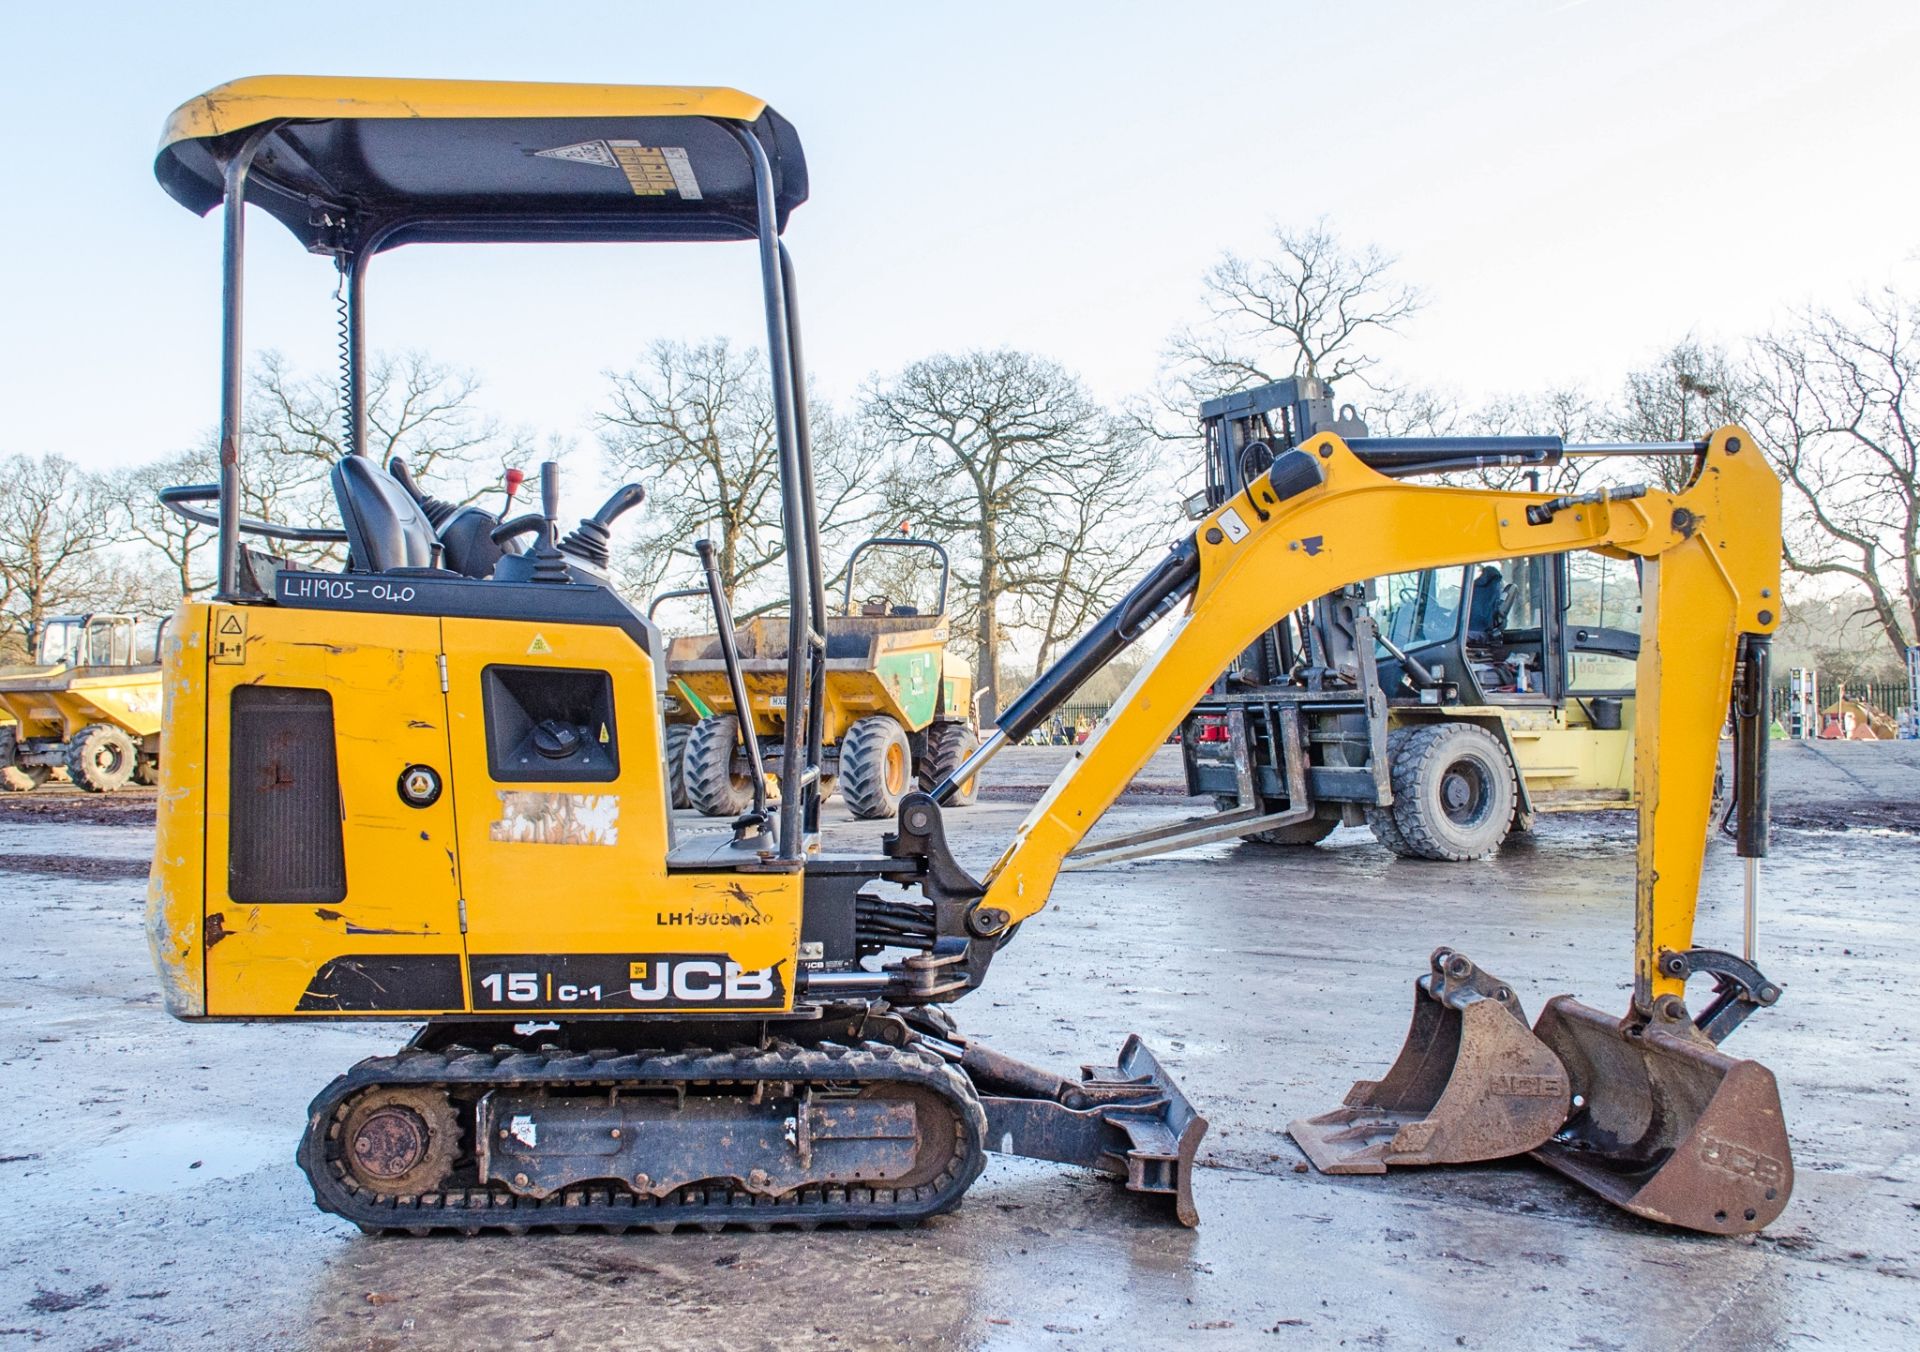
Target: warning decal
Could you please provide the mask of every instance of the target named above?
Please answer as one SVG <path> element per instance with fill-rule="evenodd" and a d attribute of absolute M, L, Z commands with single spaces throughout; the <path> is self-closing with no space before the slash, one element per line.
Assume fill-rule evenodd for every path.
<path fill-rule="evenodd" d="M 654 147 L 630 140 L 594 140 L 533 152 L 538 156 L 618 170 L 625 176 L 633 192 L 642 196 L 665 196 L 672 192 L 684 200 L 701 200 L 702 194 L 688 154 L 683 147 Z"/>
<path fill-rule="evenodd" d="M 247 636 L 247 616 L 243 611 L 235 609 L 217 612 L 211 658 L 217 664 L 244 664 Z"/>
<path fill-rule="evenodd" d="M 527 649 L 528 655 L 546 655 L 553 653 L 553 648 L 543 634 L 536 632 L 533 637 Z"/>
<path fill-rule="evenodd" d="M 605 141 L 594 140 L 535 152 L 536 156 L 596 165 L 610 169 L 619 167 Z"/>

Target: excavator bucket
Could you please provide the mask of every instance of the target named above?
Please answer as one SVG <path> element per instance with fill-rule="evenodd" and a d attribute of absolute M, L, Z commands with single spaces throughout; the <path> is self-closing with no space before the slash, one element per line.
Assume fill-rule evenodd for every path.
<path fill-rule="evenodd" d="M 1792 1189 L 1793 1170 L 1778 1089 L 1772 1073 L 1756 1062 L 1728 1057 L 1684 1015 L 1622 1021 L 1561 995 L 1548 1002 L 1534 1030 L 1571 1075 L 1573 1113 L 1553 1138 L 1532 1151 L 1532 1156 L 1637 1216 L 1713 1234 L 1758 1232 L 1784 1209 Z"/>
<path fill-rule="evenodd" d="M 1571 1090 L 1568 1075 L 1558 1057 L 1531 1032 L 1513 990 L 1460 954 L 1443 947 L 1432 955 L 1430 973 L 1416 980 L 1412 1025 L 1400 1054 L 1383 1080 L 1356 1082 L 1340 1109 L 1291 1123 L 1289 1133 L 1318 1170 L 1331 1174 L 1384 1173 L 1390 1167 L 1474 1162 L 1525 1153 L 1548 1142 L 1566 1121 Z"/>

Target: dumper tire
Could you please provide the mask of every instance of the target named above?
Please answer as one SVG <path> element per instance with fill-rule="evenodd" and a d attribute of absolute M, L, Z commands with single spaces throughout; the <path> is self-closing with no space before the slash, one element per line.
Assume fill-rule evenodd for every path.
<path fill-rule="evenodd" d="M 900 799 L 914 783 L 913 753 L 905 728 L 893 718 L 882 713 L 855 721 L 841 742 L 839 784 L 842 799 L 856 818 L 871 820 L 892 817 L 897 812 Z"/>
<path fill-rule="evenodd" d="M 119 727 L 103 722 L 84 727 L 68 744 L 66 759 L 69 776 L 76 785 L 91 792 L 106 793 L 120 790 L 132 779 L 140 753 L 132 737 Z"/>
<path fill-rule="evenodd" d="M 133 774 L 133 782 L 145 787 L 153 787 L 159 784 L 159 757 L 157 753 L 150 753 L 143 747 L 137 759 Z"/>
<path fill-rule="evenodd" d="M 1513 820 L 1518 791 L 1515 770 L 1503 744 L 1488 731 L 1469 722 L 1447 721 L 1394 731 L 1389 737 L 1388 750 L 1394 801 L 1390 811 L 1399 842 L 1386 842 L 1398 855 L 1440 861 L 1461 862 L 1490 856 L 1504 841 Z"/>
<path fill-rule="evenodd" d="M 51 775 L 51 768 L 44 766 L 24 766 L 17 763 L 18 751 L 18 736 L 15 727 L 0 728 L 0 792 L 28 792 L 44 783 Z"/>
<path fill-rule="evenodd" d="M 929 792 L 963 764 L 979 746 L 978 736 L 969 724 L 962 722 L 937 723 L 927 729 L 925 737 L 925 753 L 919 771 L 920 789 Z M 952 806 L 970 806 L 978 796 L 978 773 L 957 788 L 947 805 Z"/>
<path fill-rule="evenodd" d="M 750 777 L 734 774 L 732 766 L 735 751 L 739 744 L 738 724 L 734 715 L 720 715 L 701 720 L 687 737 L 682 757 L 682 778 L 689 804 L 705 815 L 713 817 L 736 817 L 747 810 L 754 799 Z"/>
<path fill-rule="evenodd" d="M 687 789 L 684 762 L 685 750 L 694 726 L 689 724 L 668 724 L 665 729 L 664 750 L 669 801 L 670 807 L 678 809 L 692 806 Z"/>
<path fill-rule="evenodd" d="M 43 765 L 10 765 L 0 770 L 0 792 L 28 792 L 45 784 L 52 777 L 53 771 L 51 767 Z"/>

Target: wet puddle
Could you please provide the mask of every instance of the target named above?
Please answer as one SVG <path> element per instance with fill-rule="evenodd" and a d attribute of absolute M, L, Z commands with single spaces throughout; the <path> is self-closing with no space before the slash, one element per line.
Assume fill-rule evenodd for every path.
<path fill-rule="evenodd" d="M 282 1164 L 290 1151 L 285 1137 L 245 1131 L 205 1122 L 166 1123 L 127 1130 L 64 1162 L 95 1191 L 134 1194 L 162 1194 L 199 1186 L 212 1180 L 243 1176 L 269 1164 Z"/>

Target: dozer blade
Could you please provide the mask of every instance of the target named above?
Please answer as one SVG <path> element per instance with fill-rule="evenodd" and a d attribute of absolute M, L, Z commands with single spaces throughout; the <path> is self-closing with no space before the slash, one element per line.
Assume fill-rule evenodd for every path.
<path fill-rule="evenodd" d="M 1717 1235 L 1757 1232 L 1782 1212 L 1792 1190 L 1793 1170 L 1778 1089 L 1772 1073 L 1756 1062 L 1727 1057 L 1684 1016 L 1620 1020 L 1560 995 L 1546 1004 L 1534 1031 L 1556 1053 L 1571 1075 L 1574 1111 L 1562 1130 L 1532 1156 L 1630 1212 L 1654 1220 Z"/>
<path fill-rule="evenodd" d="M 1289 1133 L 1318 1170 L 1331 1174 L 1381 1174 L 1391 1167 L 1474 1162 L 1524 1153 L 1547 1142 L 1566 1120 L 1570 1093 L 1568 1074 L 1558 1058 L 1530 1029 L 1513 990 L 1459 954 L 1443 947 L 1433 954 L 1430 973 L 1416 980 L 1412 1024 L 1400 1054 L 1383 1080 L 1356 1082 L 1340 1109 L 1291 1123 Z"/>
<path fill-rule="evenodd" d="M 992 1051 L 977 1043 L 966 1043 L 960 1065 L 979 1091 L 987 1119 L 986 1148 L 991 1151 L 1084 1166 L 1119 1177 L 1129 1191 L 1167 1197 L 1180 1224 L 1192 1227 L 1199 1222 L 1190 1187 L 1194 1156 L 1208 1125 L 1137 1035 L 1129 1035 L 1112 1067 L 1082 1067 L 1080 1080 L 1069 1080 Z"/>

